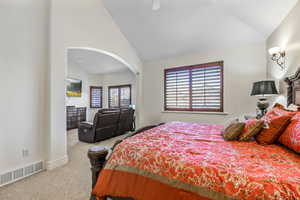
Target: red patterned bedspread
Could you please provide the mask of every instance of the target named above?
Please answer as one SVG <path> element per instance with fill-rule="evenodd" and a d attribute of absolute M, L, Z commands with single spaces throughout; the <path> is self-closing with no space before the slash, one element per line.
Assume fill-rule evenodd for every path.
<path fill-rule="evenodd" d="M 200 195 L 203 195 L 203 189 L 208 189 L 218 194 L 224 194 L 224 197 L 240 199 L 300 199 L 300 156 L 278 145 L 261 146 L 254 142 L 240 142 L 236 141 L 232 142 L 224 141 L 220 133 L 222 126 L 214 125 L 206 125 L 194 123 L 172 122 L 144 132 L 131 138 L 127 139 L 117 146 L 105 168 L 107 170 L 123 170 L 135 173 L 141 171 L 140 175 L 151 174 L 155 174 L 157 180 L 168 179 L 167 183 L 178 186 L 178 182 L 190 185 L 191 191 Z M 204 195 L 206 197 L 218 199 L 218 195 Z"/>

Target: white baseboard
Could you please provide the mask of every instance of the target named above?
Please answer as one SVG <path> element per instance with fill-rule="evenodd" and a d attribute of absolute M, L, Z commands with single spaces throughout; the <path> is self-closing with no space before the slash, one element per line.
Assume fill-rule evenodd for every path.
<path fill-rule="evenodd" d="M 66 155 L 60 158 L 59 159 L 46 161 L 46 170 L 52 170 L 56 168 L 64 165 L 68 163 L 69 159 L 68 161 L 68 156 Z"/>

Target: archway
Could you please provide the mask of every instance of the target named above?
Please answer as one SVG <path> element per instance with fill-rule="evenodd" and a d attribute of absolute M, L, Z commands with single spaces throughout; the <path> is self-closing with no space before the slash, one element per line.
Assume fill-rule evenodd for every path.
<path fill-rule="evenodd" d="M 107 109 L 109 100 L 108 95 L 108 89 L 110 86 L 123 85 L 131 85 L 131 104 L 135 105 L 137 104 L 138 82 L 138 75 L 139 73 L 134 66 L 132 66 L 119 56 L 110 52 L 89 47 L 69 47 L 66 52 L 67 62 L 67 73 L 66 80 L 72 79 L 80 81 L 82 90 L 80 96 L 81 97 L 66 97 L 65 105 L 67 108 L 72 107 L 86 108 L 86 116 L 85 120 L 92 122 L 95 114 L 99 110 L 90 107 L 90 86 L 97 86 L 102 87 L 102 107 Z M 69 140 L 66 141 L 69 145 Z"/>
<path fill-rule="evenodd" d="M 140 73 L 137 70 L 137 68 L 131 65 L 122 58 L 119 56 L 113 53 L 107 51 L 94 48 L 90 47 L 68 47 L 66 51 L 67 51 L 67 55 L 70 50 L 83 50 L 97 52 L 97 53 L 106 55 L 111 57 L 128 67 L 133 73 L 138 74 Z"/>

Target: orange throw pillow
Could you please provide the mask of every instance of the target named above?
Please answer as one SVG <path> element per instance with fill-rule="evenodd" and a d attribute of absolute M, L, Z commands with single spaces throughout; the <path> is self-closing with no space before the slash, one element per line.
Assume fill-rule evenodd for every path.
<path fill-rule="evenodd" d="M 273 108 L 269 111 L 266 114 L 262 119 L 262 120 L 270 122 L 273 118 L 279 116 L 283 116 L 287 115 L 291 117 L 292 117 L 297 113 L 295 112 L 289 111 L 285 109 L 284 110 L 284 106 L 280 104 L 275 104 Z"/>
<path fill-rule="evenodd" d="M 272 116 L 272 118 L 268 118 L 265 122 L 267 127 L 263 128 L 263 129 L 259 135 L 257 135 L 256 139 L 258 143 L 265 145 L 267 145 L 275 143 L 277 139 L 278 139 L 289 124 L 290 122 L 291 116 L 287 115 L 282 115 L 284 116 Z"/>
<path fill-rule="evenodd" d="M 291 120 L 291 122 L 286 129 L 279 139 L 279 142 L 285 146 L 293 150 L 298 153 L 300 153 L 300 112 L 298 112 Z"/>
<path fill-rule="evenodd" d="M 273 108 L 277 107 L 278 108 L 285 109 L 285 106 L 281 104 L 277 103 L 275 103 L 275 106 L 274 104 Z"/>

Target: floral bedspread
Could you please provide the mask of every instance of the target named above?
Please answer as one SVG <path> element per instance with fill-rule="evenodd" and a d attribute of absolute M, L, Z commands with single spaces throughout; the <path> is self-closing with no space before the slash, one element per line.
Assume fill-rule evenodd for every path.
<path fill-rule="evenodd" d="M 113 169 L 119 166 L 128 166 L 132 168 L 149 172 L 169 179 L 191 184 L 194 186 L 208 189 L 215 192 L 224 194 L 232 198 L 241 199 L 300 199 L 300 156 L 280 146 L 276 145 L 262 146 L 253 141 L 252 142 L 224 141 L 220 133 L 223 127 L 218 125 L 209 125 L 193 123 L 172 122 L 147 131 L 125 140 L 116 147 L 105 168 L 108 169 Z"/>

